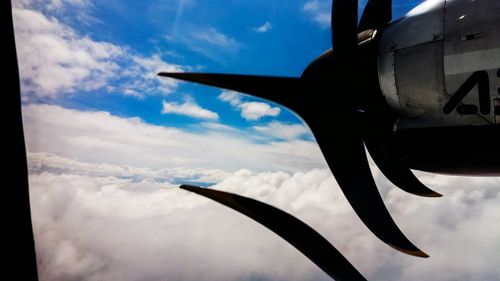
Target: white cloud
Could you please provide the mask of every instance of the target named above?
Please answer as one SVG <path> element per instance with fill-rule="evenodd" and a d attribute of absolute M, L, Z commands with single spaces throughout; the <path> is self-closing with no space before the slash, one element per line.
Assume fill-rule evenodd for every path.
<path fill-rule="evenodd" d="M 296 139 L 310 133 L 308 129 L 302 124 L 287 124 L 279 122 L 273 121 L 264 126 L 254 126 L 253 129 L 259 132 L 272 137 L 282 139 Z"/>
<path fill-rule="evenodd" d="M 153 94 L 167 94 L 176 90 L 178 86 L 178 81 L 171 79 L 167 79 L 157 76 L 157 73 L 162 72 L 183 72 L 185 68 L 179 65 L 168 63 L 161 58 L 159 54 L 153 54 L 152 56 L 146 57 L 139 55 L 129 55 L 130 65 L 124 68 L 121 74 L 122 78 L 124 77 L 128 80 L 121 83 L 119 88 L 117 89 L 126 95 L 130 95 L 140 97 Z"/>
<path fill-rule="evenodd" d="M 178 24 L 171 33 L 164 37 L 169 41 L 175 43 L 179 43 L 196 52 L 216 61 L 225 61 L 227 57 L 238 53 L 242 46 L 242 44 L 232 37 L 210 26 L 198 27 L 187 24 L 182 25 Z"/>
<path fill-rule="evenodd" d="M 232 131 L 238 131 L 240 130 L 236 128 L 231 126 L 215 122 L 202 122 L 201 125 L 202 126 L 209 129 L 213 130 Z"/>
<path fill-rule="evenodd" d="M 217 120 L 219 117 L 217 113 L 203 108 L 198 105 L 194 100 L 188 99 L 183 103 L 169 102 L 163 101 L 163 107 L 161 113 L 164 114 L 174 114 L 183 115 L 195 118 L 205 119 L 212 120 Z"/>
<path fill-rule="evenodd" d="M 265 22 L 263 25 L 253 28 L 254 31 L 260 33 L 266 33 L 271 30 L 273 26 L 272 25 L 270 22 Z"/>
<path fill-rule="evenodd" d="M 30 172 L 30 195 L 40 280 L 253 280 L 331 280 L 325 274 L 288 244 L 263 227 L 227 208 L 197 196 L 173 188 L 173 182 L 184 179 L 206 183 L 223 181 L 215 187 L 255 198 L 277 206 L 295 215 L 315 228 L 329 240 L 371 280 L 500 280 L 499 260 L 500 206 L 500 178 L 473 178 L 437 176 L 421 173 L 417 174 L 425 183 L 446 196 L 439 199 L 413 197 L 390 187 L 377 169 L 374 174 L 384 199 L 397 222 L 412 241 L 432 256 L 429 260 L 418 259 L 398 253 L 375 238 L 361 223 L 347 203 L 328 170 L 315 168 L 324 167 L 324 162 L 316 143 L 298 140 L 256 144 L 215 123 L 205 123 L 209 131 L 200 134 L 148 124 L 138 118 L 117 117 L 106 112 L 86 112 L 54 106 L 32 104 L 23 107 L 24 121 Z M 37 96 L 52 97 L 82 89 L 101 88 L 109 78 L 108 72 L 123 63 L 136 63 L 138 71 L 129 75 L 151 85 L 147 93 L 139 91 L 141 83 L 121 85 L 111 90 L 139 97 L 159 89 L 157 80 L 148 78 L 162 59 L 158 56 L 140 57 L 121 47 L 104 42 L 96 42 L 75 32 L 54 19 L 33 11 L 24 10 L 16 12 L 35 15 L 25 26 L 25 47 L 34 47 L 32 61 L 25 61 L 24 71 L 32 71 L 34 76 L 25 76 L 24 89 L 31 89 Z M 34 39 L 60 46 L 61 53 L 38 54 L 42 45 L 28 45 Z M 69 68 L 59 81 L 41 80 L 42 74 L 35 71 L 45 67 L 54 74 Z M 228 172 L 243 167 L 260 171 L 276 171 L 257 174 L 248 170 L 240 170 L 229 176 Z M 75 50 L 80 58 L 68 61 L 67 52 Z M 227 98 L 238 106 L 245 102 Z M 106 56 L 113 50 L 118 52 L 110 58 Z M 95 63 L 83 58 L 91 55 Z M 43 30 L 40 36 L 30 31 Z M 37 60 L 48 60 L 46 66 Z"/>
<path fill-rule="evenodd" d="M 332 280 L 304 256 L 269 230 L 238 213 L 217 203 L 175 188 L 171 184 L 146 181 L 135 182 L 114 177 L 89 176 L 64 173 L 44 172 L 30 175 L 30 194 L 40 280 L 164 280 L 248 280 L 255 277 L 265 280 Z M 239 170 L 214 187 L 260 200 L 278 207 L 296 216 L 310 225 L 330 241 L 370 280 L 497 280 L 500 276 L 499 262 L 500 232 L 498 205 L 500 206 L 499 178 L 469 178 L 436 176 L 428 174 L 419 175 L 423 181 L 446 196 L 439 199 L 419 198 L 388 187 L 387 183 L 380 184 L 383 197 L 396 221 L 408 236 L 432 256 L 428 259 L 420 259 L 397 252 L 374 237 L 355 215 L 328 170 L 318 169 L 300 173 L 254 173 L 248 170 Z M 378 182 L 384 181 L 376 169 L 374 173 Z"/>
<path fill-rule="evenodd" d="M 235 107 L 239 106 L 242 102 L 242 99 L 243 95 L 235 91 L 223 90 L 221 94 L 218 97 L 219 101 L 220 100 L 228 103 L 232 105 L 231 106 Z"/>
<path fill-rule="evenodd" d="M 36 153 L 28 152 L 27 156 L 29 164 L 29 169 L 30 173 L 39 173 L 46 172 L 65 173 L 97 177 L 104 176 L 111 176 L 121 178 L 131 178 L 138 177 L 142 179 L 164 180 L 168 180 L 159 173 L 148 168 L 139 168 L 128 166 L 122 166 L 103 163 L 92 163 L 84 162 L 73 159 L 62 157 L 55 154 L 40 152 Z"/>
<path fill-rule="evenodd" d="M 274 117 L 279 115 L 281 111 L 279 107 L 271 107 L 268 103 L 260 102 L 243 102 L 243 95 L 239 93 L 232 91 L 224 90 L 218 97 L 219 100 L 223 101 L 228 103 L 236 109 L 241 111 L 241 116 L 245 119 L 250 121 L 254 121 L 259 119 L 263 117 L 270 116 Z"/>
<path fill-rule="evenodd" d="M 60 9 L 64 7 L 64 4 L 68 4 L 77 6 L 82 7 L 88 5 L 89 5 L 90 1 L 88 0 L 50 0 L 46 7 L 49 9 Z"/>
<path fill-rule="evenodd" d="M 263 117 L 269 116 L 274 117 L 278 116 L 280 113 L 280 108 L 276 107 L 271 107 L 268 103 L 258 102 L 245 102 L 247 103 L 243 103 L 239 106 L 241 109 L 241 115 L 244 119 L 249 120 L 257 120 Z"/>
<path fill-rule="evenodd" d="M 239 48 L 240 44 L 233 38 L 232 38 L 212 27 L 209 27 L 205 29 L 201 29 L 197 30 L 191 34 L 192 38 L 196 39 L 203 42 L 220 47 L 227 48 Z"/>
<path fill-rule="evenodd" d="M 138 118 L 126 118 L 114 116 L 106 112 L 89 112 L 67 109 L 57 106 L 32 104 L 23 107 L 23 115 L 27 146 L 31 152 L 45 152 L 92 163 L 105 163 L 123 166 L 146 167 L 155 170 L 176 167 L 216 169 L 231 171 L 242 168 L 247 168 L 257 171 L 281 170 L 283 171 L 304 170 L 324 166 L 324 161 L 322 155 L 316 143 L 309 141 L 281 141 L 269 143 L 254 143 L 252 138 L 231 130 L 209 129 L 202 132 L 192 133 L 174 128 L 148 124 Z"/>
<path fill-rule="evenodd" d="M 150 181 L 162 183 L 165 182 L 179 182 L 186 181 L 200 183 L 218 183 L 230 175 L 222 170 L 195 168 L 185 168 L 181 167 L 171 168 L 166 168 L 155 170 L 144 167 L 123 166 L 104 163 L 91 163 L 63 157 L 55 154 L 42 152 L 34 153 L 28 151 L 27 155 L 30 174 L 40 174 L 46 172 L 61 174 L 67 174 L 97 177 L 114 177 L 122 179 L 130 179 L 134 181 Z"/>
<path fill-rule="evenodd" d="M 133 97 L 140 99 L 144 98 L 144 95 L 140 92 L 132 88 L 126 87 L 128 88 L 126 88 L 120 91 L 124 94 L 122 95 Z M 107 87 L 107 89 L 109 92 L 113 92 L 117 90 L 117 88 L 115 87 Z"/>
<path fill-rule="evenodd" d="M 13 8 L 22 8 L 27 7 L 31 4 L 32 0 L 12 0 L 11 3 Z"/>
<path fill-rule="evenodd" d="M 88 6 L 90 4 L 90 0 L 13 0 L 12 3 L 14 8 L 28 8 L 34 6 L 34 4 L 42 5 L 46 8 L 50 10 L 59 9 L 65 8 L 65 5 L 69 4 L 70 5 L 76 6 L 81 8 L 82 7 Z"/>
<path fill-rule="evenodd" d="M 34 228 L 41 280 L 79 279 L 96 280 L 236 280 L 247 279 L 251 276 L 261 276 L 265 279 L 312 280 L 325 275 L 304 257 L 269 231 L 230 210 L 181 190 L 173 189 L 171 185 L 146 182 L 135 182 L 109 177 L 94 177 L 66 174 L 43 173 L 30 176 L 30 182 Z M 265 176 L 260 181 L 271 185 L 287 180 L 291 175 L 279 173 Z M 245 177 L 245 171 L 236 173 L 236 179 Z M 276 263 L 271 262 L 272 258 L 283 261 Z"/>
<path fill-rule="evenodd" d="M 164 62 L 159 55 L 155 54 L 149 57 L 136 54 L 125 46 L 120 46 L 107 42 L 98 42 L 79 33 L 56 19 L 29 8 L 30 2 L 17 2 L 13 11 L 13 15 L 23 93 L 25 99 L 32 95 L 52 99 L 65 94 L 72 94 L 78 91 L 91 91 L 105 88 L 114 92 L 139 98 L 153 94 L 166 94 L 176 89 L 177 81 L 170 79 L 161 79 L 155 76 L 160 71 L 170 71 L 179 72 L 183 70 L 181 66 Z M 75 4 L 84 5 L 86 1 L 73 1 L 66 1 Z M 56 1 L 49 5 L 63 5 L 63 2 Z M 114 86 L 109 87 L 112 81 Z"/>
<path fill-rule="evenodd" d="M 106 42 L 96 42 L 87 37 L 77 35 L 75 31 L 62 24 L 53 18 L 48 18 L 39 12 L 31 10 L 14 8 L 13 12 L 20 72 L 24 90 L 43 97 L 54 97 L 62 92 L 71 93 L 77 90 L 93 90 L 103 87 L 108 79 L 119 69 L 115 59 L 124 54 L 123 48 Z"/>
<path fill-rule="evenodd" d="M 324 27 L 329 27 L 331 22 L 331 2 L 322 0 L 309 0 L 304 4 L 303 9 L 306 14 L 312 18 L 312 20 Z"/>

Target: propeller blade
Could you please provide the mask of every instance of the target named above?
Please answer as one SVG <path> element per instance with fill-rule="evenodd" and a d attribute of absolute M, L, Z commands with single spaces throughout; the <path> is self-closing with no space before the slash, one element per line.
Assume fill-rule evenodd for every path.
<path fill-rule="evenodd" d="M 293 93 L 297 92 L 297 89 L 301 87 L 301 83 L 300 78 L 286 77 L 259 76 L 251 75 L 220 74 L 202 73 L 183 73 L 161 72 L 159 76 L 167 77 L 200 84 L 226 89 L 244 93 L 252 95 L 275 102 L 293 109 L 298 102 L 297 97 Z"/>
<path fill-rule="evenodd" d="M 323 237 L 313 229 L 293 216 L 285 212 L 274 207 L 256 200 L 225 192 L 188 185 L 181 185 L 180 188 L 190 191 L 211 199 L 235 210 L 253 219 L 268 228 L 287 241 L 306 256 L 330 276 L 336 280 L 366 280 L 346 258 L 333 246 Z"/>
<path fill-rule="evenodd" d="M 329 127 L 336 133 L 334 133 L 330 130 L 326 131 L 321 117 L 318 114 L 310 116 L 304 116 L 304 119 L 308 124 L 313 132 L 315 137 L 332 172 L 344 194 L 356 213 L 366 226 L 381 240 L 395 249 L 408 254 L 420 257 L 429 257 L 408 240 L 395 223 L 389 213 L 380 195 L 370 170 L 363 143 L 361 134 L 352 128 L 360 127 L 353 118 L 347 122 L 343 120 Z"/>
<path fill-rule="evenodd" d="M 420 196 L 427 197 L 441 197 L 442 195 L 430 189 L 418 180 L 400 155 L 394 147 L 392 139 L 392 126 L 394 122 L 388 113 L 382 111 L 383 105 L 372 99 L 371 103 L 374 107 L 361 114 L 362 126 L 361 131 L 363 135 L 363 140 L 367 148 L 369 153 L 374 161 L 386 178 L 399 188 L 409 193 Z"/>
<path fill-rule="evenodd" d="M 356 28 L 339 28 L 340 37 L 335 37 L 343 44 L 340 48 L 345 48 L 345 52 L 339 55 L 331 50 L 327 51 L 310 65 L 304 72 L 301 78 L 253 76 L 244 75 L 188 73 L 159 73 L 159 75 L 237 91 L 253 95 L 274 101 L 288 107 L 296 112 L 305 120 L 312 130 L 332 172 L 351 205 L 362 221 L 377 237 L 397 250 L 416 256 L 429 257 L 409 241 L 394 222 L 384 204 L 371 173 L 365 151 L 360 130 L 362 126 L 356 115 L 355 110 L 362 99 L 359 96 L 357 87 L 350 84 L 341 84 L 332 85 L 332 77 L 339 81 L 348 81 L 356 68 L 357 57 L 348 56 L 357 53 L 357 41 Z M 357 1 L 343 0 L 336 0 L 334 4 L 334 10 L 340 11 L 346 7 L 351 9 L 344 13 L 339 12 L 334 15 L 339 14 L 337 21 L 349 25 L 350 20 L 356 22 L 357 8 Z M 315 94 L 314 98 L 305 98 L 308 94 Z M 355 39 L 341 41 L 342 37 Z M 333 136 L 332 129 L 339 134 Z M 324 122 L 332 122 L 327 127 Z M 354 30 L 351 34 L 345 30 Z M 350 60 L 355 57 L 354 63 Z"/>
<path fill-rule="evenodd" d="M 357 42 L 358 12 L 358 0 L 333 0 L 332 5 L 331 23 L 332 41 L 333 50 L 342 57 L 346 55 L 351 54 L 356 51 Z"/>
<path fill-rule="evenodd" d="M 359 23 L 358 32 L 362 32 L 371 29 L 376 30 L 381 28 L 388 24 L 392 19 L 392 0 L 369 0 L 366 5 Z"/>
<path fill-rule="evenodd" d="M 442 194 L 436 192 L 430 189 L 422 183 L 418 179 L 408 167 L 394 152 L 390 147 L 379 143 L 375 143 L 368 138 L 364 138 L 365 143 L 372 158 L 386 178 L 399 188 L 409 193 L 420 196 L 427 197 L 442 197 Z"/>

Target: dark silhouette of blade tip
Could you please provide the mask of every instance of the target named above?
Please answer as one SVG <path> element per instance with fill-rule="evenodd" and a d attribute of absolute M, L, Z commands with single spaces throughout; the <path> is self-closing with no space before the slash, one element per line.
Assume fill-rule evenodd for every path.
<path fill-rule="evenodd" d="M 417 194 L 418 195 L 424 197 L 429 197 L 436 198 L 443 197 L 443 195 L 437 192 L 431 192 L 433 193 Z"/>
<path fill-rule="evenodd" d="M 388 244 L 388 245 L 397 250 L 410 255 L 423 258 L 429 258 L 430 256 L 424 252 L 418 249 L 414 250 L 410 250 L 398 247 L 391 244 Z"/>
<path fill-rule="evenodd" d="M 157 77 L 158 76 L 173 77 L 172 78 L 178 75 L 178 74 L 182 74 L 184 72 L 161 72 L 157 73 Z"/>
<path fill-rule="evenodd" d="M 179 188 L 190 191 L 194 191 L 197 190 L 202 189 L 202 187 L 186 184 L 181 184 L 179 187 Z"/>

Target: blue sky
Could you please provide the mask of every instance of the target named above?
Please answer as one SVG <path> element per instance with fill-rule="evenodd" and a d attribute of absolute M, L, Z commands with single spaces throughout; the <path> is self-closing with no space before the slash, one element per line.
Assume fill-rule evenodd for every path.
<path fill-rule="evenodd" d="M 307 64 L 329 47 L 330 41 L 328 24 L 324 19 L 329 13 L 329 1 L 191 1 L 171 1 L 63 1 L 60 6 L 55 5 L 33 4 L 38 10 L 70 28 L 80 37 L 87 37 L 92 41 L 110 43 L 136 56 L 147 58 L 154 56 L 170 65 L 177 65 L 181 70 L 292 76 L 299 76 Z M 45 98 L 35 97 L 38 102 L 59 104 L 69 108 L 101 110 L 123 116 L 138 116 L 148 123 L 186 128 L 192 127 L 202 121 L 213 121 L 243 129 L 266 124 L 272 121 L 295 125 L 300 122 L 293 114 L 282 108 L 279 113 L 249 120 L 242 117 L 238 109 L 217 99 L 220 90 L 182 83 L 173 89 L 152 88 L 137 86 L 133 87 L 136 95 L 131 97 L 122 91 L 135 80 L 134 76 L 123 77 L 121 72 L 132 67 L 133 62 L 117 57 L 115 61 L 119 66 L 105 81 L 106 85 L 90 90 L 77 89 L 70 92 L 63 87 L 58 90 L 58 94 Z M 188 100 L 202 108 L 218 114 L 218 119 L 202 118 L 176 114 L 161 114 L 163 100 L 172 103 L 182 103 Z M 396 1 L 394 15 L 400 16 L 419 1 L 406 2 L 402 5 Z M 147 69 L 152 75 L 156 69 Z M 118 88 L 110 93 L 109 87 Z M 365 3 L 361 0 L 360 7 Z"/>
<path fill-rule="evenodd" d="M 177 0 L 131 1 L 109 0 L 13 0 L 13 11 L 23 102 L 23 119 L 29 168 L 30 198 L 40 280 L 201 280 L 214 281 L 237 280 L 331 280 L 328 276 L 287 243 L 260 225 L 231 210 L 176 188 L 182 182 L 194 183 L 260 200 L 292 214 L 313 227 L 334 245 L 370 280 L 499 280 L 500 224 L 491 223 L 499 220 L 500 178 L 476 178 L 454 177 L 415 172 L 422 182 L 445 196 L 437 200 L 412 196 L 390 185 L 372 162 L 371 169 L 387 208 L 404 233 L 432 258 L 423 260 L 399 253 L 377 239 L 360 221 L 341 192 L 308 128 L 294 114 L 275 104 L 230 92 L 158 78 L 158 71 L 197 71 L 292 76 L 299 76 L 306 65 L 330 46 L 329 0 L 240 1 L 232 0 Z M 394 1 L 394 16 L 400 16 L 421 1 Z"/>

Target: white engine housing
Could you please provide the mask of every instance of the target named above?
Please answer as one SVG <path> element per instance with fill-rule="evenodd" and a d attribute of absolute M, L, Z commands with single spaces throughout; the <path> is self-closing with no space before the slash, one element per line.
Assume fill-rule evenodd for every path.
<path fill-rule="evenodd" d="M 500 0 L 428 0 L 409 12 L 406 16 L 390 24 L 383 34 L 379 51 L 379 79 L 382 91 L 388 103 L 400 116 L 397 128 L 436 127 L 449 126 L 480 125 L 500 123 L 500 76 Z M 454 107 L 451 99 L 474 73 L 476 73 L 468 85 L 473 85 L 472 89 L 461 89 L 460 98 L 455 97 L 460 103 Z M 475 77 L 487 77 L 487 80 L 475 81 Z M 483 91 L 479 93 L 479 81 Z M 452 110 L 444 110 L 445 106 Z M 480 94 L 483 98 L 480 103 Z"/>

